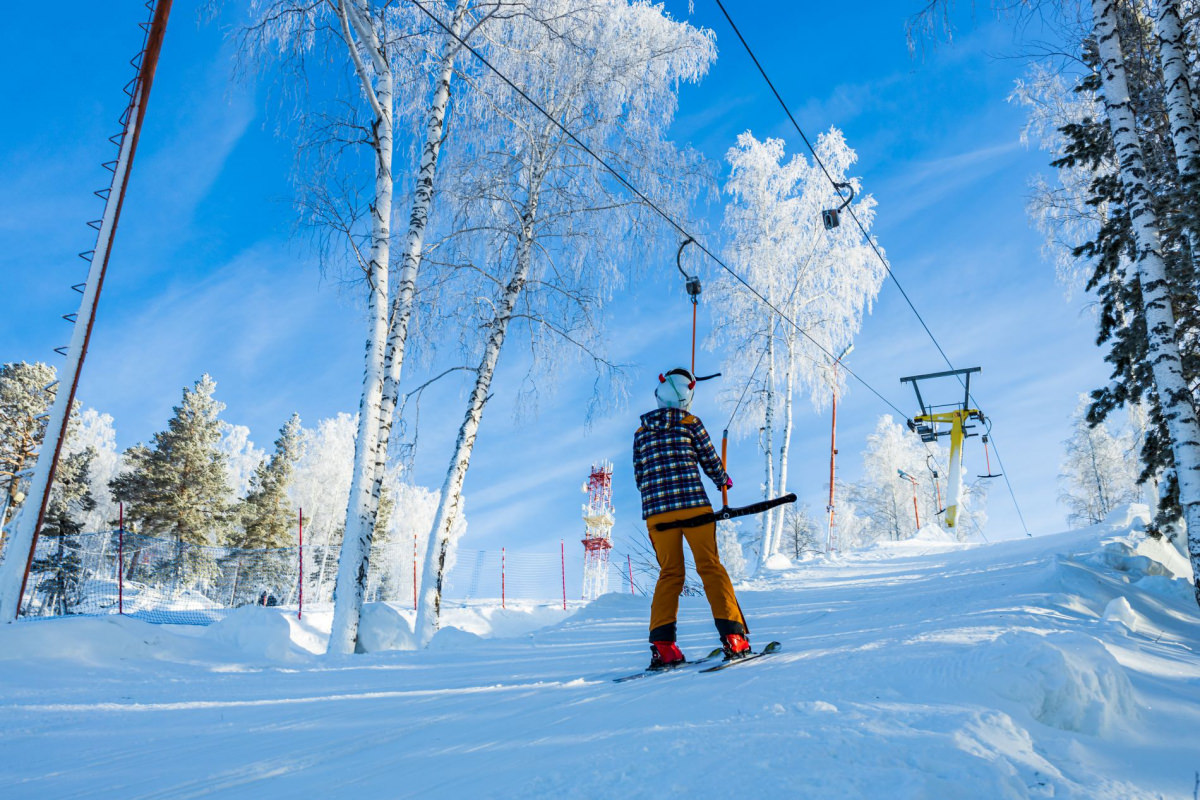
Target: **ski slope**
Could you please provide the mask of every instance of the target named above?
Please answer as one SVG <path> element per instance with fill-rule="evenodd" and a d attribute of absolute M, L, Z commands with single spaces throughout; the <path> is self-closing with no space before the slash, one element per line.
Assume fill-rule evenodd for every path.
<path fill-rule="evenodd" d="M 248 608 L 207 629 L 177 628 L 112 617 L 28 621 L 0 628 L 0 798 L 356 797 L 607 798 L 742 796 L 825 798 L 1193 798 L 1200 766 L 1200 623 L 1178 552 L 1136 534 L 1145 512 L 1136 510 L 1089 530 L 976 547 L 921 539 L 791 567 L 739 588 L 756 644 L 780 639 L 786 652 L 714 674 L 671 673 L 617 685 L 610 679 L 645 666 L 648 599 L 614 594 L 581 608 L 458 609 L 450 621 L 469 630 L 445 628 L 426 651 L 392 650 L 341 658 L 319 657 L 329 620 L 297 620 L 276 609 Z M 716 643 L 703 599 L 682 598 L 680 629 L 683 652 L 699 657 Z M 375 605 L 364 622 L 371 646 L 408 646 L 402 613 Z"/>

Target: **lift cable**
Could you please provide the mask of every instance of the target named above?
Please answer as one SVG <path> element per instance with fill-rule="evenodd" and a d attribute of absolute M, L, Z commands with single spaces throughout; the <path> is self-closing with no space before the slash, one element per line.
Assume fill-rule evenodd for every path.
<path fill-rule="evenodd" d="M 685 238 L 690 238 L 699 249 L 765 305 L 810 341 L 833 361 L 835 356 L 740 275 L 726 264 L 704 244 L 633 184 L 620 172 L 593 150 L 497 68 L 484 56 L 433 14 L 418 0 L 409 0 L 433 22 L 455 40 L 572 141 L 594 159 L 626 188 Z M 855 372 L 843 364 L 842 368 L 902 418 L 907 419 L 908 415 Z"/>
<path fill-rule="evenodd" d="M 814 147 L 799 125 L 791 111 L 736 25 L 721 0 L 714 0 L 795 129 L 812 155 L 813 159 L 833 186 L 838 197 L 844 199 L 841 193 L 841 184 L 833 178 L 816 152 Z M 867 244 L 876 255 L 896 287 L 947 365 L 953 370 L 954 366 L 904 288 L 897 278 L 890 265 L 851 206 L 847 205 L 845 209 L 854 221 Z M 1026 535 L 1031 535 L 1004 466 L 993 436 L 991 440 L 992 448 L 996 454 L 999 466 L 1004 472 L 1004 479 Z"/>

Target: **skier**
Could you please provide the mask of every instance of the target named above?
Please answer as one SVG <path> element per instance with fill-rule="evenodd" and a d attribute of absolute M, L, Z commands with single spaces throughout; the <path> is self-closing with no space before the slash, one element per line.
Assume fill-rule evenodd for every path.
<path fill-rule="evenodd" d="M 641 416 L 633 447 L 635 479 L 642 497 L 643 516 L 661 570 L 652 600 L 649 638 L 652 652 L 650 670 L 661 670 L 686 662 L 676 643 L 676 621 L 679 596 L 685 583 L 684 538 L 689 544 L 709 602 L 727 661 L 751 655 L 746 622 L 738 604 L 728 574 L 720 562 L 716 542 L 716 525 L 713 521 L 697 527 L 657 529 L 660 523 L 676 522 L 713 512 L 697 469 L 698 464 L 719 488 L 733 486 L 701 420 L 688 412 L 696 381 L 687 369 L 678 368 L 661 375 L 655 393 L 659 408 Z"/>

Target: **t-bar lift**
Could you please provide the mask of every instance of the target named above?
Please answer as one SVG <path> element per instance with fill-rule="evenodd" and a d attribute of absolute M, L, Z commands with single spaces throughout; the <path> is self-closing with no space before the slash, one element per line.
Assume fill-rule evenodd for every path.
<path fill-rule="evenodd" d="M 970 382 L 972 374 L 982 372 L 980 367 L 968 368 L 900 378 L 901 383 L 912 383 L 921 412 L 907 422 L 909 429 L 918 434 L 923 442 L 935 442 L 940 436 L 949 435 L 951 439 L 948 494 L 945 512 L 945 525 L 950 528 L 956 527 L 959 500 L 962 488 L 962 446 L 965 438 L 976 435 L 968 432 L 973 426 L 967 424 L 970 419 L 985 424 L 984 414 L 978 409 L 970 408 Z M 963 402 L 936 406 L 927 404 L 921 394 L 920 381 L 930 381 L 948 377 L 958 377 L 964 386 Z"/>

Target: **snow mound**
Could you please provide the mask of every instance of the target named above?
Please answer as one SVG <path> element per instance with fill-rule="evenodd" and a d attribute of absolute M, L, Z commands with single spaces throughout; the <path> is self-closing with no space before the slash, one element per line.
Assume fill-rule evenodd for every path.
<path fill-rule="evenodd" d="M 1136 581 L 1147 576 L 1172 576 L 1170 570 L 1159 561 L 1145 555 L 1140 555 L 1137 548 L 1126 541 L 1114 541 L 1105 543 L 1100 551 L 1082 559 L 1085 563 L 1109 569 L 1121 573 L 1130 581 Z"/>
<path fill-rule="evenodd" d="M 1032 717 L 1043 724 L 1063 730 L 1099 736 L 1108 735 L 1122 720 L 1136 718 L 1136 707 L 1132 685 L 1124 669 L 1097 638 L 1073 632 L 1064 632 L 1042 635 L 1020 630 L 1003 634 L 986 647 L 990 664 L 984 668 L 983 682 L 1001 697 L 1016 702 L 1026 708 Z"/>
<path fill-rule="evenodd" d="M 1150 575 L 1137 580 L 1134 585 L 1139 589 L 1163 599 L 1190 606 L 1195 603 L 1195 593 L 1192 585 L 1188 579 L 1182 578 L 1173 578 L 1163 575 Z"/>
<path fill-rule="evenodd" d="M 223 619 L 208 627 L 204 633 L 204 639 L 234 648 L 242 655 L 276 661 L 294 661 L 306 659 L 309 655 L 292 641 L 292 627 L 284 616 L 285 612 L 273 608 L 251 605 L 233 610 Z"/>
<path fill-rule="evenodd" d="M 1157 562 L 1164 567 L 1167 572 L 1176 578 L 1180 578 L 1190 584 L 1192 577 L 1192 568 L 1188 556 L 1173 543 L 1162 537 L 1155 537 L 1145 536 L 1137 543 L 1137 553 Z M 1182 545 L 1186 542 L 1181 536 L 1178 543 Z"/>
<path fill-rule="evenodd" d="M 763 566 L 766 570 L 779 571 L 787 570 L 793 567 L 792 561 L 787 556 L 780 553 L 775 553 L 768 557 L 767 561 Z"/>
<path fill-rule="evenodd" d="M 933 523 L 925 523 L 910 540 L 917 542 L 932 542 L 952 544 L 958 544 L 959 541 L 956 535 Z"/>
<path fill-rule="evenodd" d="M 1137 613 L 1133 609 L 1128 600 L 1124 596 L 1119 596 L 1110 601 L 1105 608 L 1101 620 L 1113 626 L 1122 625 L 1131 632 L 1136 631 L 1139 626 Z"/>
<path fill-rule="evenodd" d="M 370 603 L 363 606 L 359 620 L 357 652 L 370 653 L 392 650 L 416 650 L 412 624 L 406 617 L 387 603 Z"/>
<path fill-rule="evenodd" d="M 475 648 L 483 640 L 481 636 L 455 627 L 443 627 L 436 632 L 429 644 L 429 649 L 433 651 L 455 651 Z"/>
<path fill-rule="evenodd" d="M 1144 530 L 1150 524 L 1151 514 L 1148 506 L 1140 503 L 1132 503 L 1119 506 L 1110 511 L 1101 524 L 1110 527 L 1122 530 Z"/>

